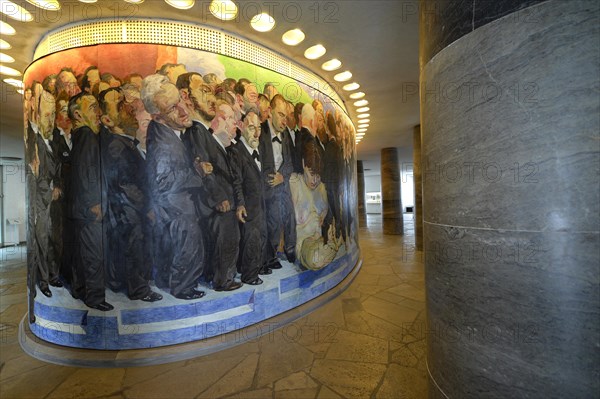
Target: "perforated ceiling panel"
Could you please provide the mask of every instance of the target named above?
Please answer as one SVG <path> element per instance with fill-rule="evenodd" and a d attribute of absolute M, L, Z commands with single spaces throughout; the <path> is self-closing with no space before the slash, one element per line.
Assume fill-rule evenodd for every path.
<path fill-rule="evenodd" d="M 133 19 L 135 20 L 100 20 L 71 25 L 49 33 L 44 37 L 35 50 L 34 60 L 49 54 L 72 48 L 107 43 L 148 43 L 170 45 L 197 49 L 221 54 L 254 64 L 274 71 L 292 78 L 333 99 L 343 110 L 347 111 L 340 97 L 334 88 L 322 78 L 272 51 L 249 41 L 205 26 L 165 20 Z"/>

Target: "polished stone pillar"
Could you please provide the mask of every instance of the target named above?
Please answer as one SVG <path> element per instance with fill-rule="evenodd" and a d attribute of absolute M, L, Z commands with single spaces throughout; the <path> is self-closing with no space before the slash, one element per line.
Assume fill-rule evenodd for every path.
<path fill-rule="evenodd" d="M 365 184 L 363 164 L 363 160 L 357 160 L 357 183 L 358 207 L 359 227 L 366 227 L 367 225 L 366 211 L 365 198 Z"/>
<path fill-rule="evenodd" d="M 403 235 L 403 216 L 401 200 L 400 171 L 397 148 L 393 147 L 391 148 L 383 148 L 381 151 L 381 185 L 383 233 L 393 235 Z"/>
<path fill-rule="evenodd" d="M 470 398 L 492 397 L 515 398 L 533 397 L 574 398 L 597 397 L 599 390 L 600 313 L 599 309 L 600 219 L 598 180 L 600 166 L 599 115 L 600 8 L 597 1 L 474 1 L 465 6 L 464 1 L 427 1 L 421 1 L 420 62 L 424 243 L 428 325 L 420 331 L 426 331 L 431 397 Z"/>
<path fill-rule="evenodd" d="M 414 220 L 415 248 L 419 251 L 423 251 L 423 220 L 422 197 L 422 185 L 421 162 L 421 125 L 416 125 L 413 130 L 413 167 L 414 199 L 414 213 L 413 211 Z"/>

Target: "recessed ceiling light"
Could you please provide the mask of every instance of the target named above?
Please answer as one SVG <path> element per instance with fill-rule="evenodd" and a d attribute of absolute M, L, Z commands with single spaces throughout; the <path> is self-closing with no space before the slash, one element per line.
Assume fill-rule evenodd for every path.
<path fill-rule="evenodd" d="M 195 0 L 165 0 L 166 3 L 175 8 L 187 10 L 193 7 L 195 3 Z"/>
<path fill-rule="evenodd" d="M 0 51 L 0 62 L 8 63 L 12 63 L 15 62 L 15 59 L 9 55 L 4 53 L 1 53 Z"/>
<path fill-rule="evenodd" d="M 9 43 L 2 39 L 0 39 L 0 49 L 3 50 L 9 49 L 13 47 L 9 44 Z"/>
<path fill-rule="evenodd" d="M 275 25 L 275 21 L 273 17 L 266 13 L 261 13 L 256 15 L 251 19 L 250 23 L 253 29 L 259 32 L 268 32 L 274 29 Z"/>
<path fill-rule="evenodd" d="M 357 131 L 356 136 L 363 137 L 365 134 L 365 132 L 358 132 Z"/>
<path fill-rule="evenodd" d="M 305 34 L 299 29 L 293 29 L 286 32 L 282 35 L 282 40 L 286 45 L 295 46 L 302 42 L 305 38 Z"/>
<path fill-rule="evenodd" d="M 134 4 L 140 4 L 144 2 L 144 0 L 125 0 L 126 2 Z"/>
<path fill-rule="evenodd" d="M 213 0 L 210 5 L 209 9 L 212 15 L 219 19 L 227 21 L 235 19 L 238 13 L 238 8 L 236 4 L 232 1 L 228 0 Z"/>
<path fill-rule="evenodd" d="M 47 10 L 58 10 L 61 8 L 60 3 L 56 0 L 27 0 L 27 2 L 37 7 Z"/>
<path fill-rule="evenodd" d="M 340 68 L 342 64 L 338 59 L 332 59 L 322 64 L 322 69 L 328 71 L 332 71 Z"/>
<path fill-rule="evenodd" d="M 96 0 L 79 0 L 80 2 L 85 3 L 94 3 L 98 1 Z"/>
<path fill-rule="evenodd" d="M 370 119 L 359 119 L 358 122 L 359 124 L 363 124 L 371 122 L 370 121 Z"/>
<path fill-rule="evenodd" d="M 9 67 L 3 66 L 5 65 L 0 65 L 0 74 L 6 75 L 9 76 L 21 76 L 21 72 L 15 69 Z"/>
<path fill-rule="evenodd" d="M 357 93 L 352 93 L 349 97 L 353 99 L 359 99 L 365 96 L 365 93 L 363 92 L 355 92 Z"/>
<path fill-rule="evenodd" d="M 22 7 L 8 0 L 0 0 L 0 12 L 6 15 L 10 18 L 23 22 L 29 22 L 33 20 L 33 17 L 29 11 Z"/>
<path fill-rule="evenodd" d="M 362 100 L 361 100 L 354 102 L 354 106 L 359 107 L 360 107 L 364 106 L 368 104 L 368 101 L 364 99 Z"/>
<path fill-rule="evenodd" d="M 359 108 L 355 111 L 358 113 L 366 112 L 370 110 L 370 108 L 368 107 L 363 107 Z"/>
<path fill-rule="evenodd" d="M 334 76 L 334 80 L 339 82 L 343 82 L 348 80 L 352 78 L 352 73 L 349 71 L 346 71 L 339 73 Z"/>
<path fill-rule="evenodd" d="M 365 128 L 369 127 L 369 124 L 360 124 L 359 123 L 358 128 Z"/>
<path fill-rule="evenodd" d="M 358 114 L 357 117 L 360 118 L 367 118 L 371 115 L 368 113 L 364 113 L 362 114 Z"/>
<path fill-rule="evenodd" d="M 343 86 L 343 90 L 348 91 L 352 91 L 357 89 L 361 86 L 358 83 L 354 82 L 353 83 L 347 84 Z"/>
<path fill-rule="evenodd" d="M 326 50 L 324 46 L 320 44 L 318 44 L 308 48 L 304 53 L 304 56 L 308 59 L 314 60 L 319 58 L 325 54 Z"/>
<path fill-rule="evenodd" d="M 9 78 L 5 78 L 7 79 L 3 79 L 4 82 L 10 85 L 21 89 L 24 88 L 24 84 L 23 81 L 15 79 Z"/>
<path fill-rule="evenodd" d="M 0 34 L 5 35 L 15 35 L 16 33 L 15 29 L 10 25 L 7 23 L 3 21 L 0 21 Z"/>
<path fill-rule="evenodd" d="M 359 133 L 368 131 L 367 130 L 367 128 L 361 128 L 356 131 Z"/>

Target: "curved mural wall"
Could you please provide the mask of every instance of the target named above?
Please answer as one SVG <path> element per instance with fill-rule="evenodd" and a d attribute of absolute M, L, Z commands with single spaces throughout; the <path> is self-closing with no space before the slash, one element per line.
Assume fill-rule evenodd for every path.
<path fill-rule="evenodd" d="M 32 332 L 43 340 L 67 346 L 101 349 L 147 348 L 202 339 L 249 326 L 306 302 L 336 286 L 358 263 L 354 127 L 343 109 L 328 96 L 313 87 L 263 67 L 215 53 L 190 48 L 156 44 L 122 43 L 78 47 L 50 54 L 32 63 L 25 73 L 24 136 L 28 169 L 28 248 L 29 321 Z"/>

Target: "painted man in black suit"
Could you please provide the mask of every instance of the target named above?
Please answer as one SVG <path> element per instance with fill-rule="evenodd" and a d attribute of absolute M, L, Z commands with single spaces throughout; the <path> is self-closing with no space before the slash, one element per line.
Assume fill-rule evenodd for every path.
<path fill-rule="evenodd" d="M 105 100 L 115 91 L 111 91 L 104 97 L 101 92 L 100 104 L 103 114 L 101 120 L 110 132 L 102 142 L 102 164 L 107 186 L 109 223 L 108 230 L 108 256 L 112 258 L 113 273 L 107 273 L 109 286 L 115 290 L 125 289 L 130 299 L 151 302 L 161 300 L 163 296 L 150 289 L 147 278 L 151 273 L 151 264 L 145 261 L 144 247 L 145 241 L 144 233 L 149 211 L 146 177 L 145 160 L 137 146 L 138 142 L 135 137 L 138 126 L 133 105 L 125 101 L 124 96 L 116 103 Z"/>
<path fill-rule="evenodd" d="M 248 111 L 243 122 L 242 135 L 239 141 L 235 144 L 230 152 L 233 164 L 240 178 L 236 180 L 234 187 L 236 206 L 236 214 L 240 224 L 240 257 L 238 263 L 242 282 L 252 285 L 259 285 L 263 282 L 258 276 L 261 272 L 263 256 L 265 249 L 267 234 L 263 186 L 262 167 L 260 154 L 258 150 L 261 131 L 257 111 Z M 269 269 L 265 269 L 265 275 L 270 273 Z"/>
<path fill-rule="evenodd" d="M 296 259 L 295 249 L 296 241 L 296 232 L 295 219 L 289 186 L 289 178 L 293 170 L 291 151 L 290 138 L 286 131 L 286 102 L 282 95 L 275 95 L 271 102 L 271 118 L 265 122 L 261 124 L 261 130 L 259 150 L 263 157 L 263 166 L 262 171 L 265 194 L 268 239 L 264 259 L 263 257 L 264 266 L 274 270 L 282 267 L 277 258 L 277 252 L 283 231 L 284 245 L 284 250 L 289 262 L 293 263 Z"/>
<path fill-rule="evenodd" d="M 302 110 L 305 104 L 301 102 L 297 102 L 294 107 L 294 120 L 296 121 L 296 125 L 294 126 L 295 134 L 295 141 L 294 139 L 296 153 L 294 157 L 295 161 L 294 168 L 294 173 L 303 173 L 302 160 L 302 146 L 304 135 L 308 133 L 302 130 Z"/>
<path fill-rule="evenodd" d="M 26 237 L 28 243 L 35 243 L 35 232 L 36 210 L 35 202 L 36 194 L 37 178 L 39 174 L 39 161 L 36 136 L 33 126 L 37 124 L 38 115 L 37 110 L 37 106 L 39 102 L 39 96 L 36 102 L 34 94 L 36 86 L 40 88 L 43 86 L 38 82 L 34 82 L 31 88 L 26 89 L 24 93 L 24 106 L 25 110 L 24 114 L 25 128 L 24 136 L 26 167 L 26 191 L 28 200 L 27 209 L 27 222 Z M 38 260 L 39 256 L 37 248 L 37 244 L 28 246 L 27 255 L 27 275 L 28 297 L 28 307 L 29 323 L 35 323 L 34 307 L 37 288 Z"/>
<path fill-rule="evenodd" d="M 298 147 L 300 139 L 297 128 L 298 122 L 296 118 L 295 107 L 290 101 L 286 102 L 287 118 L 286 128 L 291 140 L 290 141 L 290 146 L 292 154 L 293 171 L 297 173 L 302 169 L 301 156 L 301 151 Z"/>
<path fill-rule="evenodd" d="M 70 198 L 71 162 L 72 140 L 71 136 L 72 124 L 68 116 L 68 105 L 69 99 L 67 94 L 63 92 L 57 97 L 55 105 L 56 113 L 55 124 L 51 146 L 59 164 L 59 186 L 61 187 L 63 194 L 58 200 L 52 202 L 51 208 L 52 234 L 56 259 L 60 261 L 59 267 L 61 276 L 68 282 L 71 282 L 75 266 L 73 258 L 74 252 L 73 241 L 74 243 L 73 228 L 69 223 L 67 216 L 67 198 Z"/>
<path fill-rule="evenodd" d="M 75 229 L 77 258 L 76 263 L 76 272 L 72 284 L 72 296 L 82 298 L 87 306 L 102 311 L 112 310 L 113 306 L 105 301 L 104 252 L 103 246 L 104 238 L 102 224 L 104 220 L 106 208 L 106 189 L 101 170 L 100 145 L 100 110 L 96 99 L 88 93 L 81 92 L 70 99 L 68 113 L 74 127 L 73 136 L 71 187 L 69 206 L 69 217 L 73 219 Z"/>
<path fill-rule="evenodd" d="M 235 202 L 233 189 L 237 175 L 232 167 L 230 158 L 227 152 L 236 135 L 236 122 L 233 109 L 227 102 L 221 100 L 217 102 L 217 113 L 211 124 L 211 128 L 213 140 L 208 145 L 209 160 L 213 168 L 213 174 L 220 190 L 223 201 L 219 201 L 217 206 L 210 215 L 208 219 L 209 225 L 209 231 L 212 236 L 211 245 L 211 257 L 214 275 L 212 281 L 214 289 L 218 291 L 230 291 L 240 288 L 243 284 L 234 280 L 236 273 L 239 250 L 239 230 L 235 210 Z"/>
<path fill-rule="evenodd" d="M 196 290 L 195 287 L 204 267 L 204 250 L 202 236 L 194 199 L 202 189 L 203 182 L 199 168 L 195 168 L 189 153 L 181 138 L 184 131 L 192 125 L 188 110 L 176 87 L 166 76 L 155 74 L 146 77 L 143 82 L 141 96 L 145 107 L 153 119 L 148 126 L 147 141 L 147 169 L 152 205 L 156 220 L 156 226 L 162 234 L 162 247 L 170 253 L 163 258 L 169 263 L 168 283 L 171 294 L 180 299 L 191 300 L 203 297 L 205 292 Z"/>
<path fill-rule="evenodd" d="M 187 73 L 179 77 L 177 84 L 181 96 L 187 103 L 191 113 L 193 121 L 192 127 L 187 129 L 183 139 L 196 163 L 201 165 L 206 176 L 204 180 L 204 191 L 197 197 L 197 205 L 201 218 L 200 222 L 204 232 L 204 238 L 206 245 L 206 258 L 205 279 L 212 282 L 214 288 L 219 290 L 240 288 L 239 283 L 234 283 L 233 278 L 235 274 L 235 262 L 233 258 L 237 259 L 237 249 L 233 247 L 235 239 L 229 230 L 234 227 L 232 183 L 233 179 L 226 154 L 220 141 L 213 135 L 212 123 L 224 122 L 222 110 L 221 117 L 215 120 L 217 113 L 217 101 L 209 86 L 205 84 L 200 75 L 196 73 Z M 224 142 L 231 142 L 229 134 L 223 134 Z M 229 125 L 232 129 L 235 121 L 229 121 Z"/>
<path fill-rule="evenodd" d="M 342 222 L 340 200 L 340 190 L 339 192 L 341 171 L 340 169 L 343 162 L 342 146 L 338 138 L 336 122 L 333 113 L 328 113 L 326 119 L 327 131 L 329 135 L 327 142 L 325 146 L 324 169 L 321 174 L 323 182 L 326 188 L 329 208 L 326 218 L 323 224 L 323 238 L 327 244 L 328 237 L 327 233 L 331 224 L 335 224 L 336 237 L 342 235 L 344 241 L 346 236 L 345 231 L 342 226 Z"/>
<path fill-rule="evenodd" d="M 38 113 L 38 124 L 32 127 L 37 130 L 36 141 L 39 160 L 39 173 L 36 180 L 36 186 L 35 207 L 36 211 L 35 234 L 39 257 L 38 262 L 38 284 L 41 292 L 48 297 L 53 296 L 48 286 L 63 287 L 59 279 L 59 265 L 55 255 L 54 246 L 50 232 L 52 227 L 50 214 L 51 204 L 62 196 L 59 179 L 60 171 L 60 166 L 50 144 L 51 135 L 54 127 L 55 111 L 55 98 L 48 92 L 42 91 L 39 98 Z"/>

